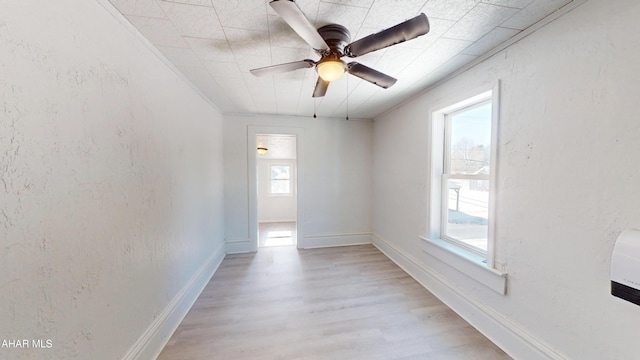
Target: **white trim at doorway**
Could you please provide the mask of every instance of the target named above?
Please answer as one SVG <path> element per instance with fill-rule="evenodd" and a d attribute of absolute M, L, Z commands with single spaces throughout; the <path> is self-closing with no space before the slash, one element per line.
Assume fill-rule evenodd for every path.
<path fill-rule="evenodd" d="M 247 127 L 247 151 L 248 197 L 249 213 L 248 219 L 249 237 L 248 242 L 243 241 L 234 244 L 234 252 L 254 252 L 258 250 L 258 222 L 257 177 L 256 168 L 257 164 L 256 151 L 257 144 L 256 135 L 263 134 L 296 135 L 297 181 L 297 207 L 296 211 L 298 248 L 305 248 L 303 227 L 304 221 L 303 216 L 304 212 L 302 200 L 306 191 L 304 177 L 304 129 L 296 127 L 260 126 L 253 126 L 251 125 Z"/>

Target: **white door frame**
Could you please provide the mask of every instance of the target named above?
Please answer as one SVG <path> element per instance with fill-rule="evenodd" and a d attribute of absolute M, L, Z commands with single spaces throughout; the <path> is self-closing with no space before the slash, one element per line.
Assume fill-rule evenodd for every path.
<path fill-rule="evenodd" d="M 261 134 L 270 135 L 296 135 L 296 158 L 297 178 L 296 215 L 297 235 L 296 244 L 299 249 L 304 248 L 304 234 L 303 227 L 304 221 L 303 201 L 300 200 L 305 196 L 304 179 L 304 153 L 303 149 L 304 143 L 304 129 L 295 127 L 261 126 L 253 126 L 249 125 L 247 131 L 247 136 L 248 192 L 249 200 L 249 236 L 251 251 L 258 251 L 258 229 L 257 170 L 257 135 Z"/>

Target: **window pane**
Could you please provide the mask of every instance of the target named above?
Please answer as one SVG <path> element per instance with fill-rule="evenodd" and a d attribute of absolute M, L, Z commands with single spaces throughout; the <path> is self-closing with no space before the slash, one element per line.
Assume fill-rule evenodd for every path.
<path fill-rule="evenodd" d="M 445 225 L 445 235 L 479 249 L 487 251 L 488 223 L 488 218 L 489 180 L 464 180 L 456 179 L 447 181 L 448 189 L 448 194 L 445 198 L 447 211 L 447 221 Z"/>
<path fill-rule="evenodd" d="M 450 160 L 449 173 L 454 174 L 489 174 L 491 143 L 491 103 L 489 102 L 479 106 L 457 112 L 452 114 L 450 119 L 449 158 Z"/>
<path fill-rule="evenodd" d="M 288 180 L 272 180 L 271 183 L 271 193 L 274 194 L 289 194 L 290 192 L 290 181 Z"/>
<path fill-rule="evenodd" d="M 291 167 L 288 165 L 271 165 L 271 189 L 270 194 L 291 194 L 290 183 L 290 171 Z"/>
<path fill-rule="evenodd" d="M 279 180 L 286 180 L 290 179 L 290 166 L 277 166 L 273 165 L 272 167 L 271 165 L 271 179 L 274 180 L 274 179 Z"/>

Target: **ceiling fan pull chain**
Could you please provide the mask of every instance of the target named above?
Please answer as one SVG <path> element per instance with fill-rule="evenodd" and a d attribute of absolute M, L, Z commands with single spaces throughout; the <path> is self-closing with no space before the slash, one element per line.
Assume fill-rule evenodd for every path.
<path fill-rule="evenodd" d="M 315 97 L 313 98 L 314 104 L 314 111 L 313 118 L 317 118 L 316 111 L 317 106 L 316 103 L 316 99 Z"/>
<path fill-rule="evenodd" d="M 347 122 L 349 119 L 349 77 L 347 77 L 346 80 L 346 85 L 347 91 L 346 98 L 347 112 L 346 118 Z"/>

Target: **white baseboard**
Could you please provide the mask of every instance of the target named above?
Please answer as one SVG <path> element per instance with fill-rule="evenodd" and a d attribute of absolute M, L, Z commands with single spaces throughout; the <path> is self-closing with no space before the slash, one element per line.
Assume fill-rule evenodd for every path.
<path fill-rule="evenodd" d="M 304 236 L 304 249 L 329 247 L 344 246 L 371 244 L 371 233 L 354 233 L 350 234 L 338 234 Z"/>
<path fill-rule="evenodd" d="M 287 220 L 259 220 L 258 222 L 259 224 L 264 223 L 268 223 L 266 224 L 273 223 L 283 223 L 296 222 L 296 220 L 294 219 L 291 219 Z"/>
<path fill-rule="evenodd" d="M 552 348 L 542 340 L 529 333 L 493 309 L 478 302 L 442 275 L 430 269 L 413 256 L 398 248 L 378 235 L 372 234 L 372 242 L 376 247 L 422 285 L 512 357 L 516 359 L 537 359 L 564 360 L 569 359 Z"/>
<path fill-rule="evenodd" d="M 242 239 L 240 240 L 227 240 L 225 245 L 227 254 L 245 253 L 254 251 L 250 239 Z"/>
<path fill-rule="evenodd" d="M 161 313 L 156 318 L 129 350 L 121 360 L 143 360 L 156 359 L 172 335 L 193 305 L 225 257 L 225 248 L 222 244 L 213 252 L 205 262 L 194 274 L 188 282 Z"/>

